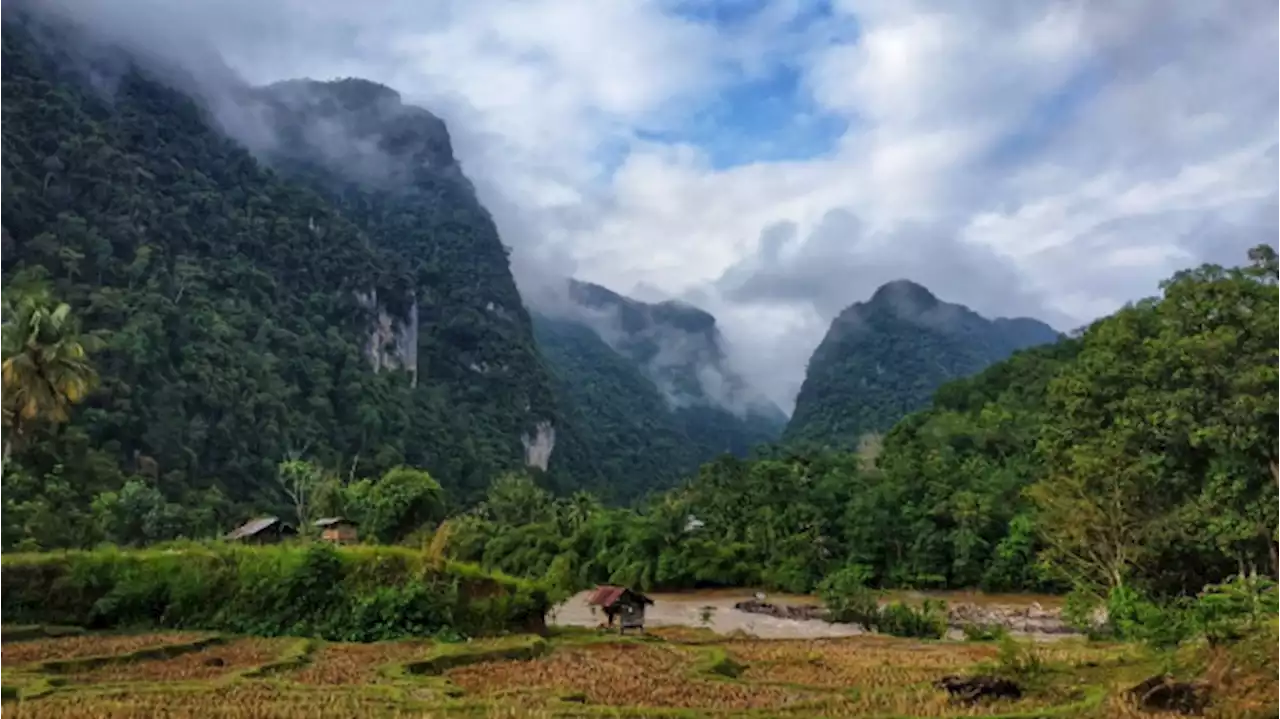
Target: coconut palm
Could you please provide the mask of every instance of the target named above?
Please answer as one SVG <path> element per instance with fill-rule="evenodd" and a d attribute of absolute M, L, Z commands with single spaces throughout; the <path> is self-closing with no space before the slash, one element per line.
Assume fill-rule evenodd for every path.
<path fill-rule="evenodd" d="M 8 440 L 4 449 L 7 457 L 10 442 L 20 441 L 33 423 L 60 423 L 68 420 L 71 406 L 81 401 L 97 384 L 97 375 L 87 357 L 94 338 L 80 335 L 79 327 L 67 304 L 56 302 L 43 287 L 27 288 L 11 287 L 6 297 L 2 344 L 3 418 Z"/>

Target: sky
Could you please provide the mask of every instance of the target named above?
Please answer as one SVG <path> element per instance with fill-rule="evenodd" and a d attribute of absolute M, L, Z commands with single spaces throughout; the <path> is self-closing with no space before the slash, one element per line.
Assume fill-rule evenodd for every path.
<path fill-rule="evenodd" d="M 791 408 L 809 356 L 836 313 L 890 279 L 910 278 L 987 316 L 1031 316 L 1066 332 L 1158 290 L 1160 279 L 1199 262 L 1241 263 L 1249 246 L 1277 242 L 1278 23 L 1276 2 L 1181 0 L 983 0 L 432 0 L 77 0 L 78 5 L 179 44 L 192 37 L 211 44 L 234 70 L 251 82 L 356 76 L 385 83 L 446 120 L 464 169 L 495 218 L 523 287 L 551 275 L 571 274 L 641 299 L 680 298 L 715 313 L 740 371 L 785 409 Z"/>

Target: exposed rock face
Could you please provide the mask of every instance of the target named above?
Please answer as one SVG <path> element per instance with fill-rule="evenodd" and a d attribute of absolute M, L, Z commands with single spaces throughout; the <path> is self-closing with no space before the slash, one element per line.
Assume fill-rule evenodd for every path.
<path fill-rule="evenodd" d="M 541 470 L 546 471 L 555 446 L 556 434 L 554 425 L 549 421 L 544 420 L 535 424 L 535 436 L 531 437 L 527 434 L 522 435 L 521 439 L 525 452 L 525 462 L 526 466 L 536 467 Z"/>
<path fill-rule="evenodd" d="M 417 385 L 418 373 L 418 335 L 419 319 L 416 299 L 411 303 L 407 318 L 394 317 L 379 301 L 376 289 L 366 293 L 356 293 L 357 301 L 373 315 L 372 326 L 365 350 L 366 355 L 375 371 L 402 369 L 411 373 L 413 387 Z"/>

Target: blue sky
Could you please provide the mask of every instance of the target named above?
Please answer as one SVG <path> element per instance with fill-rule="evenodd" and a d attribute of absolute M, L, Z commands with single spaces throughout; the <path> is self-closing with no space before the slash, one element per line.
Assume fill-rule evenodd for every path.
<path fill-rule="evenodd" d="M 1033 316 L 1069 329 L 1156 291 L 1161 278 L 1199 262 L 1237 263 L 1252 244 L 1277 239 L 1278 7 L 1265 2 L 1008 0 L 965 3 L 948 0 L 467 0 L 352 2 L 343 0 L 123 0 L 89 5 L 71 0 L 58 1 L 145 42 L 170 38 L 173 52 L 206 41 L 249 81 L 360 76 L 387 84 L 446 119 L 461 161 L 514 253 L 513 267 L 527 299 L 572 274 L 626 292 L 687 299 L 716 314 L 742 370 L 782 406 L 789 407 L 811 352 L 839 308 L 867 297 L 884 281 L 907 276 L 986 315 Z M 761 252 L 761 235 L 781 238 L 775 255 Z"/>

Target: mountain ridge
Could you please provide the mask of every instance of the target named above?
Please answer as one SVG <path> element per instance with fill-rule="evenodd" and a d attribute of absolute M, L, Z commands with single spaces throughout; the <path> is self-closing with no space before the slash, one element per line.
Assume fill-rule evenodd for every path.
<path fill-rule="evenodd" d="M 898 279 L 879 286 L 866 301 L 852 303 L 836 316 L 820 344 L 811 355 L 791 419 L 783 436 L 783 443 L 806 442 L 855 448 L 864 435 L 886 431 L 897 420 L 928 405 L 933 392 L 949 380 L 970 376 L 1019 350 L 1060 340 L 1064 335 L 1041 321 L 1023 317 L 987 319 L 963 305 L 942 301 L 928 289 L 912 280 Z"/>

